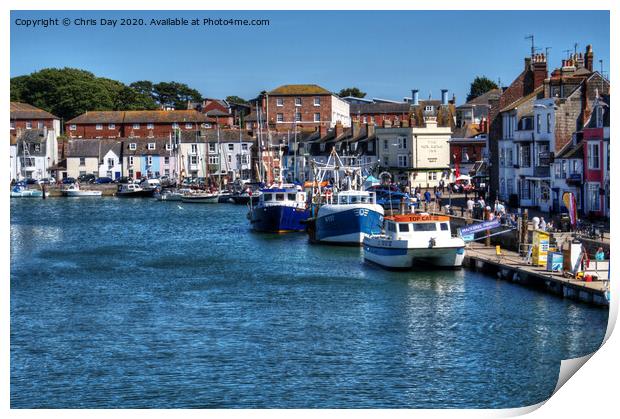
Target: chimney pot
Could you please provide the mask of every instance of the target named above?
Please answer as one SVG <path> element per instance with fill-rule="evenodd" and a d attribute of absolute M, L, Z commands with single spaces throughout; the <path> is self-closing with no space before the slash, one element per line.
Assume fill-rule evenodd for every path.
<path fill-rule="evenodd" d="M 441 101 L 442 105 L 448 105 L 447 92 L 449 91 L 446 89 L 441 89 Z"/>
<path fill-rule="evenodd" d="M 419 104 L 419 90 L 415 89 L 413 89 L 412 92 L 412 104 L 416 106 Z"/>

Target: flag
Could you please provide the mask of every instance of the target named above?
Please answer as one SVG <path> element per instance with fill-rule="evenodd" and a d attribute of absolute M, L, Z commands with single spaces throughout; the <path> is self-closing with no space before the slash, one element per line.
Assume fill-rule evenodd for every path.
<path fill-rule="evenodd" d="M 571 192 L 565 192 L 562 197 L 564 204 L 568 210 L 569 215 L 571 224 L 571 226 L 575 227 L 577 222 L 577 215 L 576 202 L 575 195 Z"/>

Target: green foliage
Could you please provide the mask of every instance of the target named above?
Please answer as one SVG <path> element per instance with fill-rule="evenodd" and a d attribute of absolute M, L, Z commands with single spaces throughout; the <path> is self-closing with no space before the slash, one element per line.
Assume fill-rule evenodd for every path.
<path fill-rule="evenodd" d="M 249 104 L 247 103 L 249 102 L 244 99 L 234 95 L 232 96 L 228 96 L 227 95 L 226 100 L 228 103 L 245 104 Z"/>
<path fill-rule="evenodd" d="M 143 80 L 132 83 L 128 86 L 118 81 L 95 76 L 92 72 L 71 68 L 47 68 L 28 75 L 11 78 L 11 101 L 17 101 L 31 104 L 54 114 L 66 120 L 70 119 L 87 111 L 100 110 L 148 110 L 157 109 L 159 105 L 173 106 L 177 109 L 187 109 L 187 101 L 201 101 L 200 93 L 185 84 L 174 82 L 165 82 L 154 84 L 149 81 Z"/>
<path fill-rule="evenodd" d="M 359 89 L 359 88 L 355 87 L 351 87 L 349 88 L 345 88 L 340 90 L 338 94 L 338 96 L 342 97 L 346 97 L 350 96 L 358 98 L 364 98 L 367 94 Z"/>
<path fill-rule="evenodd" d="M 473 81 L 470 86 L 470 91 L 467 97 L 466 101 L 469 101 L 491 90 L 499 88 L 496 83 L 485 76 L 478 76 Z"/>

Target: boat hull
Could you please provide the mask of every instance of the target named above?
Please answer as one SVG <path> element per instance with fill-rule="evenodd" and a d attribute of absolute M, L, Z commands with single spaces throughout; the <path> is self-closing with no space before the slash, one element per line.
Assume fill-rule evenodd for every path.
<path fill-rule="evenodd" d="M 141 191 L 137 191 L 117 192 L 116 195 L 117 197 L 124 198 L 128 198 L 149 197 L 153 197 L 154 191 L 155 190 L 139 190 Z"/>
<path fill-rule="evenodd" d="M 465 254 L 463 246 L 408 247 L 400 245 L 399 241 L 384 240 L 375 238 L 366 238 L 363 244 L 365 261 L 366 260 L 390 269 L 416 269 L 439 268 L 461 268 Z"/>
<path fill-rule="evenodd" d="M 306 227 L 303 221 L 307 220 L 310 216 L 311 211 L 288 206 L 267 206 L 265 207 L 255 207 L 250 211 L 249 216 L 252 227 L 255 231 L 263 232 L 278 233 L 304 231 Z"/>
<path fill-rule="evenodd" d="M 13 198 L 42 198 L 43 194 L 43 192 L 42 191 L 32 190 L 24 190 L 26 191 L 17 192 L 11 191 L 10 196 Z"/>
<path fill-rule="evenodd" d="M 67 190 L 69 191 L 64 191 L 64 195 L 68 197 L 99 197 L 103 196 L 101 191 L 94 191 L 74 190 Z"/>
<path fill-rule="evenodd" d="M 193 203 L 214 204 L 219 202 L 219 195 L 207 196 L 193 196 L 189 195 L 191 196 L 183 196 L 181 200 L 182 202 L 187 203 Z"/>
<path fill-rule="evenodd" d="M 314 241 L 328 243 L 358 245 L 362 243 L 365 236 L 375 234 L 381 233 L 383 218 L 383 209 L 378 205 L 361 205 L 325 205 L 319 209 L 315 223 L 315 228 Z"/>
<path fill-rule="evenodd" d="M 259 195 L 255 195 L 251 197 L 246 195 L 233 195 L 228 199 L 232 199 L 234 203 L 235 204 L 239 205 L 248 204 L 251 200 L 253 204 L 257 204 L 259 200 Z"/>

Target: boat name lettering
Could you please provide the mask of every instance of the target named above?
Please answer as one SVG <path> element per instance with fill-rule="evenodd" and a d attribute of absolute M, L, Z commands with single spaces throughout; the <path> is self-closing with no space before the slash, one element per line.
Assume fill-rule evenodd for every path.
<path fill-rule="evenodd" d="M 358 209 L 354 209 L 354 214 L 359 217 L 362 216 L 368 216 L 369 210 L 364 208 L 356 208 Z"/>

